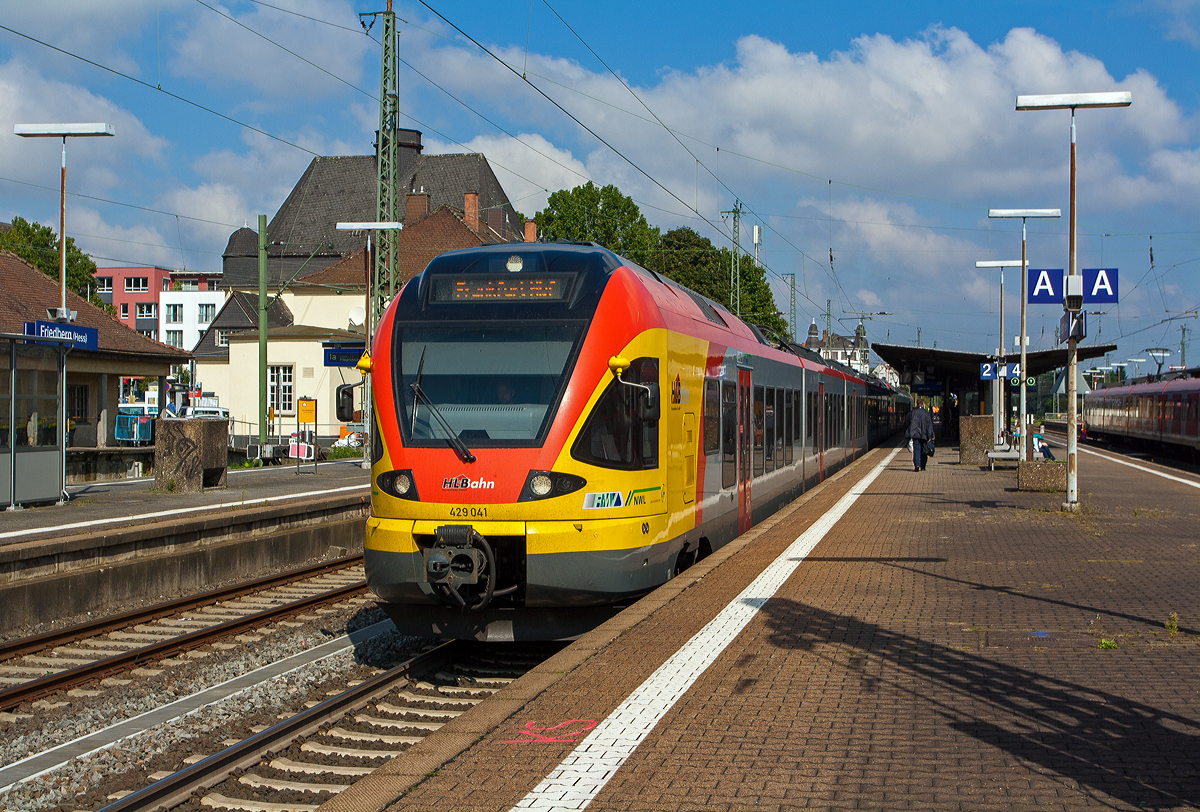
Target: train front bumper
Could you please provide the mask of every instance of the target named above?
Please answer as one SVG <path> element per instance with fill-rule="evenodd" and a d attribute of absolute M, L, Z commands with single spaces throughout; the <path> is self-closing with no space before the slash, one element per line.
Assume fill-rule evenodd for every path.
<path fill-rule="evenodd" d="M 483 537 L 521 540 L 524 556 L 524 607 L 531 608 L 604 606 L 625 601 L 647 592 L 670 579 L 675 562 L 666 542 L 666 515 L 580 521 L 485 521 L 469 522 L 390 519 L 371 517 L 367 521 L 364 549 L 368 585 L 386 603 L 440 605 L 425 575 L 423 550 L 431 545 L 438 526 L 469 523 Z"/>

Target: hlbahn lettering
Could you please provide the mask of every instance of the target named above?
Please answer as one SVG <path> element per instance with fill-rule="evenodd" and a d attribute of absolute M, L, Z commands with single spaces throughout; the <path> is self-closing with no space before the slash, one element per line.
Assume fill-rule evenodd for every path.
<path fill-rule="evenodd" d="M 444 478 L 442 486 L 444 490 L 470 490 L 478 489 L 483 490 L 495 488 L 495 482 L 481 479 L 473 480 L 466 476 Z"/>

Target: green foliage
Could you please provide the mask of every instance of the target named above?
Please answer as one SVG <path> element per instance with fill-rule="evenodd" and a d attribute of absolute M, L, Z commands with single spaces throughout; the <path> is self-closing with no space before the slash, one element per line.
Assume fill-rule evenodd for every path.
<path fill-rule="evenodd" d="M 59 279 L 60 258 L 58 237 L 51 227 L 29 222 L 20 217 L 13 217 L 11 230 L 0 233 L 0 248 L 9 250 L 56 281 Z M 89 290 L 95 287 L 93 276 L 96 270 L 96 265 L 89 256 L 76 247 L 73 238 L 68 237 L 66 253 L 67 277 L 67 288 L 87 299 Z M 103 307 L 103 302 L 94 293 L 91 298 L 92 304 Z"/>
<path fill-rule="evenodd" d="M 730 248 L 716 248 L 708 238 L 702 237 L 690 228 L 680 227 L 664 234 L 658 244 L 658 249 L 646 267 L 727 307 L 733 312 L 736 308 L 730 297 L 730 275 L 733 253 Z M 763 268 L 756 265 L 749 255 L 743 254 L 740 261 L 741 295 L 741 313 L 744 320 L 766 327 L 785 337 L 789 331 L 786 320 L 779 314 Z"/>
<path fill-rule="evenodd" d="M 599 188 L 590 182 L 570 190 L 561 190 L 550 195 L 545 209 L 537 213 L 534 218 L 543 239 L 550 242 L 561 239 L 595 242 L 644 266 L 648 262 L 659 240 L 659 229 L 650 226 L 632 199 L 624 195 L 612 184 Z"/>

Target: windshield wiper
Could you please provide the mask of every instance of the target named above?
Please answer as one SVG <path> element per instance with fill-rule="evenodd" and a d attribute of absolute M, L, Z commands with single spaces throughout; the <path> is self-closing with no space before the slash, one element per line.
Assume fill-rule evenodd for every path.
<path fill-rule="evenodd" d="M 415 434 L 415 427 L 417 415 L 417 407 L 419 402 L 424 402 L 431 414 L 437 421 L 446 434 L 451 445 L 465 462 L 472 463 L 476 461 L 475 456 L 449 424 L 440 411 L 432 401 L 424 392 L 420 385 L 423 372 L 426 346 L 422 352 L 416 379 L 410 386 L 414 394 L 412 427 L 409 435 Z"/>

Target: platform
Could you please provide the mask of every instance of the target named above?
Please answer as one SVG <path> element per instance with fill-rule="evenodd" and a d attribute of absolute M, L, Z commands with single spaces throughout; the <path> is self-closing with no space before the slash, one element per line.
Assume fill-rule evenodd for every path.
<path fill-rule="evenodd" d="M 129 527 L 172 519 L 203 515 L 215 510 L 305 499 L 336 493 L 367 493 L 369 489 L 369 472 L 361 468 L 361 460 L 347 459 L 319 463 L 314 471 L 312 462 L 302 465 L 299 475 L 294 464 L 259 468 L 231 469 L 228 475 L 228 487 L 197 494 L 156 493 L 154 477 L 103 481 L 68 485 L 69 502 L 62 505 L 48 505 L 9 511 L 0 510 L 0 547 L 19 541 L 44 540 L 121 527 Z"/>
<path fill-rule="evenodd" d="M 1200 806 L 1200 536 L 1200 478 L 1085 451 L 1079 463 L 1081 513 L 1061 513 L 1062 494 L 1017 492 L 1015 472 L 959 466 L 956 454 L 939 452 L 924 473 L 914 473 L 906 451 L 880 448 L 813 490 L 765 523 L 691 569 L 323 806 L 323 812 L 545 809 L 635 810 L 850 809 L 1170 809 Z"/>

